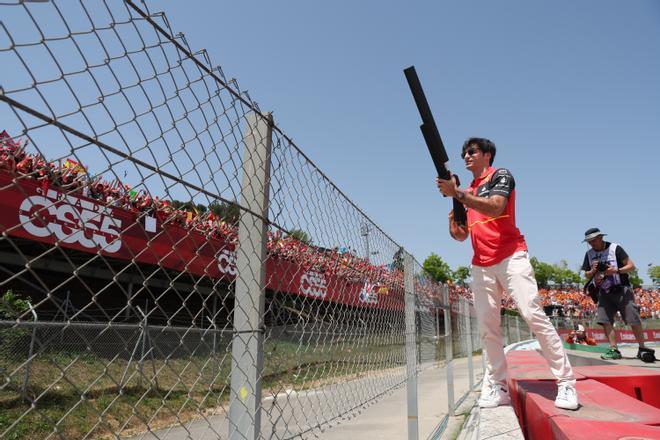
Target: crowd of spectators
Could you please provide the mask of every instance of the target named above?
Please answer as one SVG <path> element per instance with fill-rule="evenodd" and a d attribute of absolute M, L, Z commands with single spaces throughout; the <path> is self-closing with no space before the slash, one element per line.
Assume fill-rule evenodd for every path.
<path fill-rule="evenodd" d="M 563 310 L 563 315 L 575 318 L 588 318 L 594 315 L 596 310 L 596 305 L 589 296 L 584 294 L 582 289 L 572 288 L 558 288 L 556 289 L 539 289 L 539 295 L 541 298 L 543 306 L 560 306 Z"/>
<path fill-rule="evenodd" d="M 596 305 L 589 296 L 584 294 L 582 289 L 572 288 L 563 288 L 549 289 L 541 288 L 539 291 L 542 307 L 555 306 L 556 310 L 562 310 L 563 316 L 579 319 L 587 319 L 595 316 L 596 309 Z M 651 318 L 660 319 L 660 292 L 657 288 L 653 289 L 647 288 L 634 288 L 635 302 L 639 307 L 641 317 L 645 319 Z M 460 297 L 472 300 L 472 294 L 469 288 L 459 285 L 453 285 L 450 289 L 450 300 L 453 301 Z M 513 310 L 517 309 L 515 302 L 511 296 L 504 292 L 502 303 L 503 308 Z"/>
<path fill-rule="evenodd" d="M 450 302 L 454 302 L 460 298 L 466 299 L 470 302 L 474 301 L 473 300 L 473 296 L 471 290 L 466 286 L 458 284 L 450 284 L 449 295 Z"/>
<path fill-rule="evenodd" d="M 52 187 L 60 191 L 92 198 L 105 205 L 120 208 L 134 213 L 153 216 L 163 225 L 173 225 L 193 230 L 212 238 L 235 245 L 237 240 L 237 222 L 218 217 L 208 209 L 203 213 L 193 209 L 176 208 L 171 201 L 152 196 L 145 190 L 137 191 L 116 179 L 109 183 L 100 177 L 92 178 L 85 167 L 76 161 L 68 159 L 63 162 L 49 162 L 41 154 L 27 154 L 24 143 L 9 136 L 3 131 L 0 135 L 0 169 L 28 179 L 35 179 L 44 191 Z M 363 281 L 368 280 L 393 289 L 401 289 L 403 285 L 403 274 L 400 269 L 389 265 L 376 265 L 342 248 L 327 249 L 318 247 L 277 231 L 270 231 L 267 246 L 268 254 L 294 262 L 304 270 L 314 269 L 330 276 L 339 276 L 351 281 Z M 592 316 L 595 311 L 595 304 L 578 289 L 539 289 L 543 306 L 556 305 L 562 306 L 565 315 L 582 318 Z M 635 289 L 636 301 L 644 318 L 655 317 L 660 319 L 660 300 L 657 290 Z M 459 298 L 472 299 L 472 294 L 468 287 L 453 283 L 450 287 L 450 301 L 454 302 Z M 502 303 L 505 308 L 515 309 L 515 302 L 505 293 Z M 429 296 L 439 296 L 438 290 L 429 287 Z"/>
<path fill-rule="evenodd" d="M 176 208 L 170 200 L 153 197 L 145 190 L 136 190 L 116 179 L 110 182 L 98 177 L 91 177 L 86 168 L 77 161 L 71 159 L 55 162 L 49 162 L 40 154 L 30 154 L 25 151 L 26 143 L 11 138 L 5 131 L 0 136 L 0 169 L 27 179 L 35 179 L 44 192 L 51 188 L 74 195 L 80 195 L 94 199 L 105 205 L 120 208 L 138 215 L 142 214 L 155 217 L 161 225 L 172 225 L 194 230 L 207 236 L 235 246 L 237 240 L 237 221 L 218 217 L 208 209 L 201 212 L 191 205 L 189 209 Z M 267 247 L 269 254 L 297 263 L 303 270 L 313 269 L 331 276 L 340 276 L 352 281 L 363 281 L 368 280 L 392 288 L 403 285 L 403 275 L 401 270 L 384 265 L 375 265 L 343 248 L 327 249 L 312 245 L 278 231 L 270 232 Z"/>
<path fill-rule="evenodd" d="M 388 286 L 392 288 L 403 285 L 403 274 L 399 269 L 390 267 L 384 264 L 378 265 L 373 264 L 364 258 L 357 256 L 346 250 L 337 247 L 330 249 L 322 248 L 306 243 L 279 231 L 269 234 L 267 248 L 270 254 L 295 262 L 305 270 L 312 269 L 323 272 L 330 276 L 340 276 L 351 281 L 358 281 L 367 279 Z"/>
<path fill-rule="evenodd" d="M 539 289 L 539 295 L 543 306 L 559 306 L 563 312 L 563 316 L 583 319 L 595 317 L 596 305 L 589 296 L 584 294 L 582 289 L 570 288 L 558 288 L 556 289 Z M 658 289 L 639 288 L 634 289 L 635 295 L 635 302 L 640 308 L 640 314 L 642 318 L 653 318 L 660 319 L 660 292 Z M 509 295 L 505 294 L 502 302 L 504 307 L 510 309 L 515 309 L 515 303 Z"/>
<path fill-rule="evenodd" d="M 640 308 L 640 314 L 642 318 L 649 318 L 660 319 L 660 291 L 657 289 L 648 289 L 638 288 L 634 290 L 636 303 Z"/>

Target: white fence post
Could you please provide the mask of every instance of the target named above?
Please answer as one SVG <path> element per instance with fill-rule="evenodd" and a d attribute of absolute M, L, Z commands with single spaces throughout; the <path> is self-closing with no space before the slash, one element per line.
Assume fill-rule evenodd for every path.
<path fill-rule="evenodd" d="M 267 222 L 251 213 L 253 212 L 267 218 L 268 212 L 272 135 L 272 121 L 270 114 L 266 119 L 255 113 L 249 113 L 246 118 L 246 127 L 243 141 L 245 146 L 242 164 L 243 172 L 240 201 L 241 206 L 250 211 L 242 210 L 240 215 L 236 261 L 235 301 L 233 313 L 233 330 L 231 384 L 229 416 L 229 440 L 255 440 L 260 437 L 261 417 L 261 378 L 263 363 L 263 316 L 265 300 L 265 275 L 267 232 Z"/>
<path fill-rule="evenodd" d="M 29 348 L 25 374 L 23 384 L 21 389 L 23 398 L 27 400 L 27 390 L 30 376 L 34 350 L 34 346 L 36 337 L 38 317 L 36 312 L 31 304 L 28 300 L 28 305 L 31 313 L 33 317 L 33 326 Z"/>
<path fill-rule="evenodd" d="M 471 391 L 474 387 L 474 378 L 473 355 L 472 331 L 471 327 L 470 306 L 468 300 L 463 300 L 464 308 L 464 317 L 466 330 L 467 350 L 467 362 L 469 378 L 469 388 Z"/>
<path fill-rule="evenodd" d="M 416 307 L 414 279 L 413 259 L 411 255 L 406 252 L 404 255 L 404 278 L 405 300 L 405 345 L 407 372 L 407 406 L 408 440 L 418 440 L 418 430 L 417 371 L 417 352 L 416 335 L 417 331 L 416 318 Z"/>
<path fill-rule="evenodd" d="M 447 385 L 448 405 L 448 416 L 454 416 L 454 394 L 453 371 L 453 367 L 452 363 L 453 357 L 453 341 L 451 319 L 451 307 L 449 299 L 449 289 L 446 283 L 443 287 L 444 317 L 445 334 L 446 374 Z"/>

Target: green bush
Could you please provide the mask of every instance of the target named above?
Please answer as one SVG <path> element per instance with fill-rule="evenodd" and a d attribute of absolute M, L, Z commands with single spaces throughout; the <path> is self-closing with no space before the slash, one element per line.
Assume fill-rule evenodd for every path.
<path fill-rule="evenodd" d="M 0 347 L 3 347 L 0 351 L 4 355 L 22 355 L 29 341 L 30 330 L 26 328 L 19 328 L 11 326 L 12 327 L 0 327 Z M 0 299 L 0 320 L 16 320 L 29 310 L 30 306 L 29 304 L 30 298 L 21 298 L 14 294 L 12 290 L 7 290 Z"/>
<path fill-rule="evenodd" d="M 1 298 L 0 301 L 0 320 L 13 320 L 18 318 L 30 308 L 29 304 L 30 298 L 23 299 L 14 294 L 12 290 L 7 290 Z"/>

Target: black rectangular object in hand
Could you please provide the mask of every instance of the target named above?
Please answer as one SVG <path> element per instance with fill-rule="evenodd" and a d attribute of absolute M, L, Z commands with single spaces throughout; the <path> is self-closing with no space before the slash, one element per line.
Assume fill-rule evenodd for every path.
<path fill-rule="evenodd" d="M 404 72 L 423 122 L 420 127 L 425 141 L 439 177 L 445 180 L 449 180 L 452 176 L 446 165 L 448 161 L 448 156 L 426 98 L 418 77 L 415 70 L 414 66 L 404 69 Z M 453 197 L 453 216 L 457 224 L 461 225 L 465 225 L 467 220 L 467 214 L 464 205 L 457 199 Z M 460 183 L 458 177 L 454 175 L 458 186 Z"/>

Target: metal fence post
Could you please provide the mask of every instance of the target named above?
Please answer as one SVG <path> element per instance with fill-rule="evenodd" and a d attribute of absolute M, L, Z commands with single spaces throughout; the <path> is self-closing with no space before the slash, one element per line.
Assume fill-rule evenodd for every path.
<path fill-rule="evenodd" d="M 217 328 L 216 324 L 217 314 L 217 292 L 213 291 L 213 310 L 211 318 L 208 320 L 211 322 L 213 329 L 213 339 L 212 354 L 215 359 L 217 344 Z"/>
<path fill-rule="evenodd" d="M 211 354 L 213 358 L 215 358 L 216 346 L 216 341 L 217 327 L 215 323 L 211 318 L 207 316 L 207 320 L 211 323 L 209 329 L 212 329 L 212 341 Z"/>
<path fill-rule="evenodd" d="M 27 391 L 31 370 L 34 347 L 36 337 L 37 325 L 38 317 L 31 303 L 28 301 L 27 303 L 30 309 L 30 311 L 33 317 L 33 327 L 31 335 L 31 339 L 29 347 L 28 356 L 26 367 L 25 375 L 21 391 L 22 391 L 22 397 L 27 400 Z"/>
<path fill-rule="evenodd" d="M 243 177 L 241 186 L 240 205 L 250 211 L 242 210 L 240 215 L 236 261 L 235 303 L 233 313 L 233 329 L 231 383 L 229 418 L 229 440 L 257 439 L 260 437 L 261 417 L 261 378 L 263 363 L 263 315 L 265 300 L 265 275 L 267 232 L 267 222 L 248 211 L 253 212 L 267 218 L 268 212 L 272 135 L 272 118 L 270 114 L 265 118 L 255 113 L 251 113 L 246 116 L 246 125 L 244 137 Z"/>
<path fill-rule="evenodd" d="M 406 252 L 404 255 L 404 278 L 405 300 L 405 325 L 406 329 L 405 343 L 407 374 L 407 406 L 408 440 L 417 440 L 419 436 L 418 431 L 417 370 L 417 364 L 416 323 L 414 273 L 412 256 Z"/>
<path fill-rule="evenodd" d="M 144 365 L 146 344 L 147 332 L 148 330 L 147 325 L 148 302 L 145 308 L 145 312 L 142 311 L 139 306 L 136 307 L 138 311 L 142 316 L 140 339 L 141 351 L 139 361 L 139 367 L 138 386 L 141 387 L 144 376 Z"/>
<path fill-rule="evenodd" d="M 516 330 L 517 342 L 519 342 L 522 340 L 520 326 L 520 320 L 518 316 L 515 317 Z"/>
<path fill-rule="evenodd" d="M 133 283 L 129 281 L 127 288 L 126 295 L 127 305 L 124 310 L 124 318 L 127 322 L 130 318 L 131 304 L 133 292 Z"/>
<path fill-rule="evenodd" d="M 453 367 L 452 363 L 453 357 L 453 341 L 451 319 L 451 306 L 449 300 L 449 287 L 445 284 L 443 288 L 444 316 L 445 336 L 446 379 L 447 381 L 448 416 L 454 416 L 454 394 L 453 371 Z"/>
<path fill-rule="evenodd" d="M 469 379 L 469 388 L 471 391 L 474 387 L 474 379 L 473 356 L 473 352 L 472 331 L 471 327 L 470 306 L 469 302 L 466 300 L 464 300 L 464 316 L 465 324 L 467 335 L 466 334 L 467 346 L 467 360 Z"/>

